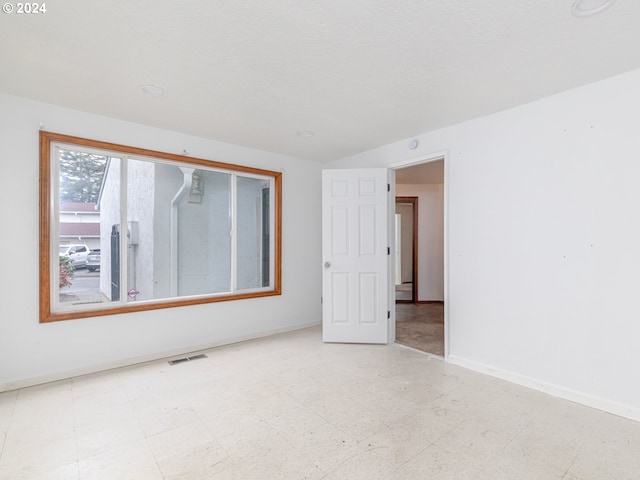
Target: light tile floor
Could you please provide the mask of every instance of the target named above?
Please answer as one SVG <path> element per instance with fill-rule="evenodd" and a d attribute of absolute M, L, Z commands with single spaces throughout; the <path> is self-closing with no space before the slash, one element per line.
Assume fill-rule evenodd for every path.
<path fill-rule="evenodd" d="M 0 479 L 180 480 L 357 479 L 519 480 L 542 479 L 591 480 L 640 478 L 640 424 L 444 363 L 441 359 L 397 345 L 386 346 L 322 344 L 319 328 L 312 328 L 207 351 L 208 358 L 172 366 L 159 361 L 0 394 Z"/>

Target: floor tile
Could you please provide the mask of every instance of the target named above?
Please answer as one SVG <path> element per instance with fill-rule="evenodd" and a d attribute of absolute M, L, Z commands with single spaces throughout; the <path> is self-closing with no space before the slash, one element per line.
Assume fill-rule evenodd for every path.
<path fill-rule="evenodd" d="M 273 415 L 264 419 L 265 422 L 272 427 L 284 438 L 288 440 L 292 440 L 319 427 L 327 423 L 326 419 L 321 417 L 302 405 L 297 405 L 284 410 L 279 411 Z"/>
<path fill-rule="evenodd" d="M 116 446 L 125 447 L 130 444 L 135 444 L 144 441 L 145 436 L 139 424 L 135 421 L 129 422 L 114 422 L 107 424 L 100 422 L 100 429 L 95 425 L 85 425 L 76 431 L 77 453 L 77 458 L 80 460 L 95 456 Z"/>
<path fill-rule="evenodd" d="M 640 469 L 640 424 L 452 365 L 438 358 L 402 346 L 323 344 L 319 328 L 311 328 L 205 351 L 207 358 L 174 366 L 158 361 L 0 394 L 0 480 L 105 480 L 122 479 L 165 480 L 343 479 L 532 480 L 636 480 Z"/>
<path fill-rule="evenodd" d="M 432 445 L 425 450 L 408 461 L 395 470 L 394 474 L 394 478 L 403 479 L 429 479 L 431 478 L 441 480 L 472 480 L 481 472 L 470 457 L 459 454 L 455 452 L 450 452 L 440 448 L 436 445 Z"/>
<path fill-rule="evenodd" d="M 327 480 L 387 480 L 401 478 L 396 476 L 396 467 L 386 459 L 377 456 L 373 450 L 361 450 L 354 452 L 326 476 Z M 407 479 L 412 477 L 403 477 Z"/>
<path fill-rule="evenodd" d="M 13 466 L 7 470 L 0 464 L 0 480 L 79 480 L 79 469 L 78 462 L 61 465 L 53 465 L 33 464 L 23 465 L 19 467 Z"/>
<path fill-rule="evenodd" d="M 123 446 L 115 446 L 99 454 L 83 459 L 79 461 L 79 480 L 115 479 L 122 480 L 164 480 L 149 446 L 145 440 Z"/>
<path fill-rule="evenodd" d="M 8 429 L 10 421 L 12 417 L 18 393 L 18 391 L 13 391 L 0 393 L 0 433 L 6 433 Z"/>
<path fill-rule="evenodd" d="M 209 441 L 209 442 L 190 444 L 189 448 L 183 448 L 176 450 L 175 454 L 167 453 L 160 457 L 156 457 L 159 467 L 164 479 L 181 480 L 207 480 L 235 467 L 234 463 L 217 441 Z"/>
<path fill-rule="evenodd" d="M 327 473 L 333 471 L 342 463 L 348 459 L 361 454 L 368 449 L 363 445 L 358 443 L 354 437 L 328 422 L 308 431 L 292 440 L 291 443 L 296 454 L 308 460 L 322 471 Z"/>

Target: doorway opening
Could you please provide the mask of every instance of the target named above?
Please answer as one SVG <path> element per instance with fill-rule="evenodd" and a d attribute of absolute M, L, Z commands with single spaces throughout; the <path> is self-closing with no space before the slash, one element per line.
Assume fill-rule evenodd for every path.
<path fill-rule="evenodd" d="M 445 356 L 445 309 L 445 190 L 444 157 L 397 165 L 395 169 L 396 213 L 396 278 L 395 333 L 396 342 L 434 355 Z M 412 224 L 412 230 L 406 223 Z M 415 199 L 415 203 L 409 199 Z"/>
<path fill-rule="evenodd" d="M 395 227 L 396 240 L 395 244 L 396 250 L 395 273 L 395 303 L 415 303 L 417 299 L 418 237 L 418 197 L 406 197 L 396 196 Z"/>

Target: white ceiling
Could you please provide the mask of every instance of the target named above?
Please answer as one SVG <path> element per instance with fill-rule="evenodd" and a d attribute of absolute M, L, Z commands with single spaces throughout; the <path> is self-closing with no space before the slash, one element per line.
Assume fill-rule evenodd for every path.
<path fill-rule="evenodd" d="M 313 160 L 330 161 L 539 98 L 640 67 L 640 0 L 619 0 L 601 15 L 578 19 L 569 14 L 573 0 L 424 0 L 402 1 L 376 0 L 193 0 L 189 1 L 137 0 L 84 1 L 60 0 L 46 3 L 47 13 L 35 15 L 0 14 L 0 91 L 86 111 L 237 144 Z M 167 97 L 155 98 L 141 94 L 139 84 L 154 84 L 169 91 Z M 297 130 L 311 130 L 316 134 L 308 139 L 296 135 Z"/>

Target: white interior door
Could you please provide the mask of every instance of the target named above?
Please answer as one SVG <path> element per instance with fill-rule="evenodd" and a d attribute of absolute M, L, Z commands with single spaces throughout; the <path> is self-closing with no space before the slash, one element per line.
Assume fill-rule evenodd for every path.
<path fill-rule="evenodd" d="M 392 336 L 389 332 L 390 316 L 389 304 L 393 282 L 389 282 L 391 244 L 388 231 L 389 211 L 389 173 L 388 169 L 343 169 L 339 170 L 323 170 L 323 341 L 328 342 L 365 343 L 387 343 Z"/>

